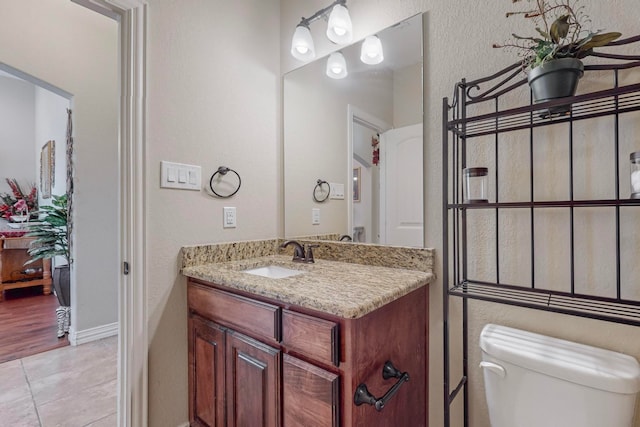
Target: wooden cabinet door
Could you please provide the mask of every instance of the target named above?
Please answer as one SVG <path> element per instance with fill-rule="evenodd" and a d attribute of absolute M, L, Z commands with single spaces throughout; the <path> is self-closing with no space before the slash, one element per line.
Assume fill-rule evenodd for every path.
<path fill-rule="evenodd" d="M 222 327 L 193 315 L 189 319 L 189 411 L 191 426 L 224 427 L 225 423 L 224 401 L 225 367 L 225 333 Z"/>
<path fill-rule="evenodd" d="M 339 393 L 340 387 L 339 376 L 291 356 L 284 354 L 283 359 L 283 427 L 338 427 L 340 423 L 340 404 Z"/>
<path fill-rule="evenodd" d="M 226 347 L 227 403 L 227 419 L 229 427 L 280 427 L 280 380 L 281 376 L 280 367 L 280 351 L 239 333 L 228 330 Z"/>

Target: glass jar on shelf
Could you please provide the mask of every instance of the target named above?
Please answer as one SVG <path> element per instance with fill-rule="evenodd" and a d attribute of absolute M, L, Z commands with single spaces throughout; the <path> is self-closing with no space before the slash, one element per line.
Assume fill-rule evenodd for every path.
<path fill-rule="evenodd" d="M 487 184 L 488 168 L 484 167 L 471 167 L 463 169 L 464 187 L 464 203 L 488 203 L 487 192 Z"/>
<path fill-rule="evenodd" d="M 637 151 L 630 154 L 630 174 L 631 196 L 632 199 L 640 199 L 640 151 Z"/>

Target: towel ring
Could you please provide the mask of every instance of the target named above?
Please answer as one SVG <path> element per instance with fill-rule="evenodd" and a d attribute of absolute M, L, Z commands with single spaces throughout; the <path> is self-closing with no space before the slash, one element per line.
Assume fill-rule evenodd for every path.
<path fill-rule="evenodd" d="M 221 198 L 227 198 L 231 197 L 236 194 L 239 190 L 241 186 L 241 178 L 238 173 L 234 170 L 224 166 L 220 166 L 216 172 L 212 175 L 210 179 L 209 186 L 212 192 L 217 196 Z M 237 186 L 233 192 L 227 195 L 219 194 L 214 188 L 214 180 L 216 175 L 220 175 L 220 178 L 226 175 L 229 172 L 231 172 L 237 176 L 238 182 Z"/>
<path fill-rule="evenodd" d="M 330 185 L 326 180 L 318 179 L 313 191 L 313 199 L 317 202 L 322 202 L 326 201 L 330 194 Z M 323 186 L 326 185 L 326 193 L 323 194 Z"/>

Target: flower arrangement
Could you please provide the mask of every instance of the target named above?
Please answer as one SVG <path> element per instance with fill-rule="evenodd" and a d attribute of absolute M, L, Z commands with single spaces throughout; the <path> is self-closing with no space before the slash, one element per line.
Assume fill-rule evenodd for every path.
<path fill-rule="evenodd" d="M 35 184 L 32 184 L 28 192 L 23 191 L 16 179 L 7 178 L 6 181 L 11 189 L 11 193 L 4 193 L 0 194 L 0 217 L 6 219 L 11 219 L 12 216 L 20 215 L 24 215 L 28 216 L 30 211 L 33 213 L 38 211 L 38 203 L 37 190 Z"/>
<path fill-rule="evenodd" d="M 589 55 L 593 48 L 605 46 L 621 36 L 619 32 L 602 33 L 585 29 L 586 25 L 590 24 L 591 20 L 584 10 L 584 6 L 579 6 L 579 0 L 512 0 L 513 4 L 525 2 L 529 5 L 524 10 L 506 13 L 506 17 L 520 15 L 532 21 L 538 34 L 538 37 L 524 37 L 516 34 L 512 34 L 514 40 L 503 44 L 494 44 L 493 48 L 504 48 L 516 50 L 521 58 L 523 69 L 529 67 L 534 68 L 552 59 L 565 58 L 573 58 L 580 59 Z"/>

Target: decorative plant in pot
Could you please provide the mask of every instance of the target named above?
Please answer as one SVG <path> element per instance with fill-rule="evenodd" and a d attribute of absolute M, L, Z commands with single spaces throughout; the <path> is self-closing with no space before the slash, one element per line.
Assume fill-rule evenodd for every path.
<path fill-rule="evenodd" d="M 515 3 L 527 3 L 525 10 L 507 13 L 506 17 L 521 16 L 535 24 L 536 37 L 524 37 L 512 33 L 513 40 L 503 44 L 494 44 L 493 48 L 504 48 L 516 50 L 521 58 L 523 70 L 530 68 L 527 75 L 534 99 L 537 103 L 574 95 L 577 87 L 578 81 L 583 76 L 584 66 L 581 59 L 591 54 L 594 48 L 605 46 L 621 36 L 619 32 L 600 33 L 600 30 L 592 31 L 584 27 L 592 22 L 582 6 L 578 6 L 579 0 L 511 0 Z M 551 109 L 550 113 L 565 113 L 571 108 L 568 104 Z"/>
<path fill-rule="evenodd" d="M 53 258 L 57 256 L 64 258 L 66 264 L 55 267 L 52 275 L 54 288 L 61 307 L 57 310 L 58 318 L 58 337 L 62 336 L 68 331 L 69 323 L 70 289 L 70 262 L 68 224 L 68 207 L 67 194 L 59 196 L 52 195 L 52 206 L 41 206 L 40 213 L 42 217 L 39 222 L 31 224 L 26 236 L 35 238 L 30 244 L 28 252 L 31 257 L 27 264 L 40 259 Z"/>

